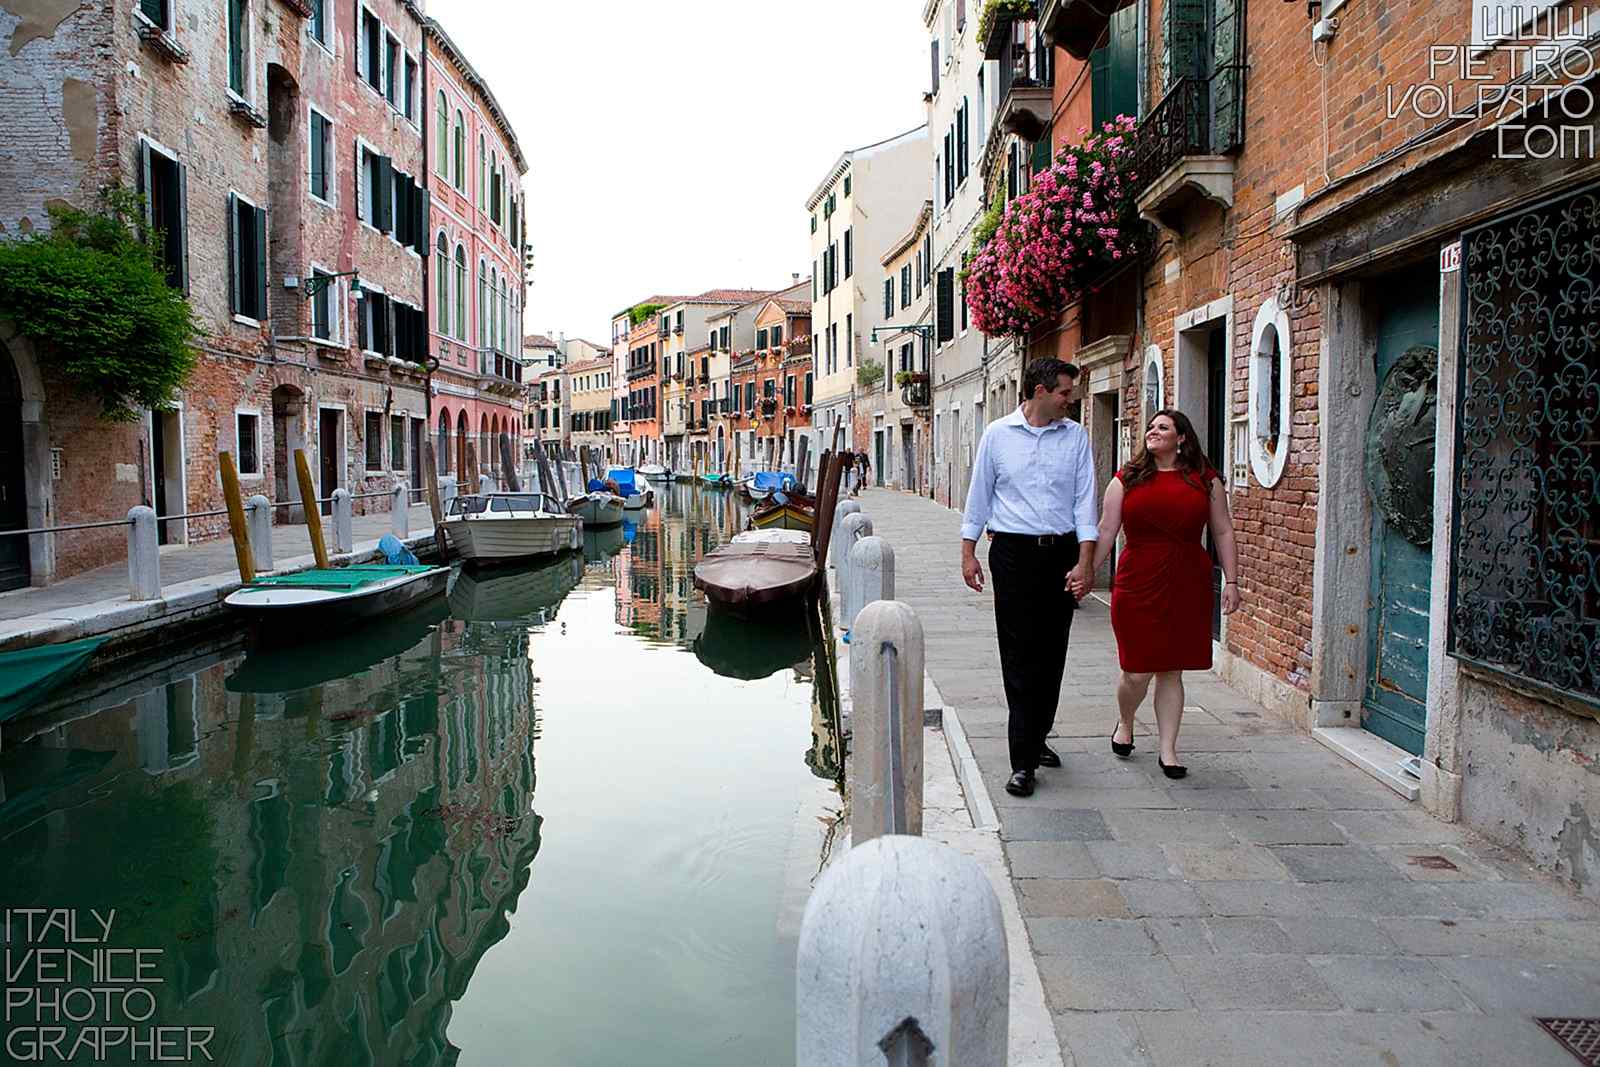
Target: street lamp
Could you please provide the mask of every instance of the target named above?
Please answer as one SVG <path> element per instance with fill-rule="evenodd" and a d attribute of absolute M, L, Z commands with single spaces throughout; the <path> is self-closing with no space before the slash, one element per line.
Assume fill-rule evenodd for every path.
<path fill-rule="evenodd" d="M 330 274 L 315 273 L 300 280 L 305 299 L 312 299 L 327 289 L 335 279 L 346 277 L 355 278 L 350 287 L 353 298 L 362 299 L 362 291 L 357 271 Z"/>

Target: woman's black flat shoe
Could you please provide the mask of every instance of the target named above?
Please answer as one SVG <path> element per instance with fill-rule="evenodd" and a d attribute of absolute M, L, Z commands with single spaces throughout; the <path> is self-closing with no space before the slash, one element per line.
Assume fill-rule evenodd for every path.
<path fill-rule="evenodd" d="M 1187 767 L 1181 764 L 1167 765 L 1158 757 L 1158 764 L 1165 776 L 1171 779 L 1180 779 L 1185 777 L 1187 773 Z"/>
<path fill-rule="evenodd" d="M 1113 752 L 1118 758 L 1125 759 L 1130 757 L 1134 749 L 1134 744 L 1131 740 L 1125 743 L 1115 741 L 1115 729 L 1111 741 L 1111 747 Z"/>

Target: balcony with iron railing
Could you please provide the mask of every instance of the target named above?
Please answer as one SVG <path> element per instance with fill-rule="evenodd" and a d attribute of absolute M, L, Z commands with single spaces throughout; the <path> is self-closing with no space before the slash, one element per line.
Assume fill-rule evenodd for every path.
<path fill-rule="evenodd" d="M 1025 15 L 1015 10 L 1006 10 L 996 14 L 985 45 L 985 59 L 996 60 L 999 74 L 997 99 L 999 103 L 989 137 L 991 143 L 1009 132 L 1033 143 L 1044 135 L 1052 116 L 1053 63 L 1050 48 L 1041 41 L 1036 22 L 1031 12 Z"/>
<path fill-rule="evenodd" d="M 1221 65 L 1208 78 L 1181 77 L 1140 123 L 1134 137 L 1133 166 L 1137 179 L 1134 192 L 1140 216 L 1173 232 L 1181 232 L 1185 217 L 1206 200 L 1227 208 L 1233 203 L 1234 155 L 1243 144 L 1244 63 Z"/>

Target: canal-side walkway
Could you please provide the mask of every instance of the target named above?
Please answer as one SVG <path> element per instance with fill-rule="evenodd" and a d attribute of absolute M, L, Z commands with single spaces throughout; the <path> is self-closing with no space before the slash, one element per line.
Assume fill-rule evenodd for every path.
<path fill-rule="evenodd" d="M 1139 715 L 1134 760 L 1119 762 L 1108 749 L 1115 718 L 1116 650 L 1105 604 L 1092 598 L 1075 619 L 1053 744 L 1064 767 L 1042 770 L 1032 798 L 1006 795 L 1005 713 L 991 595 L 970 592 L 959 577 L 959 514 L 923 497 L 876 489 L 862 493 L 861 506 L 895 551 L 896 597 L 914 606 L 925 628 L 927 669 L 965 737 L 987 793 L 1064 1059 L 1082 1065 L 1480 1064 L 1571 1065 L 1574 1061 L 1534 1019 L 1600 1015 L 1600 909 L 1461 827 L 1438 821 L 1210 675 L 1190 675 L 1180 749 L 1190 777 L 1169 782 L 1156 767 L 1154 721 L 1147 704 Z"/>
<path fill-rule="evenodd" d="M 0 651 L 141 628 L 213 608 L 240 584 L 232 540 L 226 536 L 201 542 L 163 546 L 160 551 L 162 598 L 149 601 L 130 601 L 127 558 L 73 576 L 48 586 L 20 589 L 0 594 Z M 331 519 L 324 518 L 324 539 L 335 562 L 359 562 L 374 556 L 378 540 L 392 530 L 392 517 L 387 511 L 352 517 L 353 552 L 343 556 L 334 551 Z M 315 564 L 309 534 L 303 523 L 273 526 L 274 561 L 278 572 L 304 569 Z M 428 505 L 413 505 L 407 514 L 411 532 L 405 543 L 414 547 L 431 541 L 433 521 Z"/>

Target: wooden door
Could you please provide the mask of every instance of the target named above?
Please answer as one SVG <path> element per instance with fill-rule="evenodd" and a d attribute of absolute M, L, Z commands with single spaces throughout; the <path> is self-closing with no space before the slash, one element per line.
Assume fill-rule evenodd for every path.
<path fill-rule="evenodd" d="M 327 502 L 334 490 L 340 487 L 339 470 L 341 460 L 340 441 L 340 411 L 323 409 L 319 411 L 319 442 L 320 496 L 326 501 L 319 507 L 323 514 L 331 514 L 331 503 Z"/>
<path fill-rule="evenodd" d="M 1431 269 L 1384 287 L 1396 296 L 1380 311 L 1376 357 L 1378 395 L 1368 421 L 1366 468 L 1368 490 L 1372 503 L 1372 557 L 1368 611 L 1368 668 L 1363 700 L 1363 726 L 1410 753 L 1421 754 L 1424 740 L 1430 622 L 1431 560 L 1431 526 L 1438 331 L 1437 274 Z"/>

